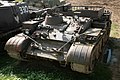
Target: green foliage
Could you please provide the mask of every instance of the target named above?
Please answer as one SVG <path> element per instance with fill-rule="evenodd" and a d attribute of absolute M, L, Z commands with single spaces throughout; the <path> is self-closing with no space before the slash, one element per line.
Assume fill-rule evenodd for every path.
<path fill-rule="evenodd" d="M 115 49 L 120 49 L 120 45 L 118 44 L 120 44 L 119 39 L 120 41 L 120 32 L 119 34 L 120 30 L 120 26 L 116 24 L 113 23 L 111 27 L 111 30 L 109 42 L 108 45 L 109 43 L 110 48 Z"/>
<path fill-rule="evenodd" d="M 111 35 L 109 36 L 116 38 L 120 37 L 120 32 L 119 34 L 120 29 L 119 25 L 113 23 L 111 26 Z"/>
<path fill-rule="evenodd" d="M 23 0 L 14 0 L 17 2 L 23 2 Z"/>
<path fill-rule="evenodd" d="M 109 69 L 106 65 L 100 63 L 98 64 L 97 65 L 94 72 L 91 74 L 87 75 L 78 73 L 79 72 L 74 72 L 72 71 L 68 68 L 62 68 L 58 66 L 56 62 L 54 62 L 40 61 L 25 62 L 21 62 L 11 58 L 8 56 L 0 56 L 0 80 L 111 80 L 111 73 Z"/>

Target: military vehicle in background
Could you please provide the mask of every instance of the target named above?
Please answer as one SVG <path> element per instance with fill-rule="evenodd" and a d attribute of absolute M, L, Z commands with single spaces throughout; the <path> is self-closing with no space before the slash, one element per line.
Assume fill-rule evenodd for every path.
<path fill-rule="evenodd" d="M 25 2 L 19 3 L 8 1 L 0 1 L 0 50 L 2 50 L 3 52 L 4 48 L 4 43 L 11 37 L 20 32 L 20 27 L 22 26 L 22 22 L 29 20 L 30 16 L 28 8 L 28 6 Z"/>

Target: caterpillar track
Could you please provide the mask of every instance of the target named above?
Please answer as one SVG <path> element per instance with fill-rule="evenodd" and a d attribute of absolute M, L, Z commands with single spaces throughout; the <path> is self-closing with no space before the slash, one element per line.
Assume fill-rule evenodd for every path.
<path fill-rule="evenodd" d="M 25 23 L 24 27 L 24 32 L 13 37 L 8 40 L 5 46 L 5 49 L 11 57 L 21 60 L 29 60 L 30 56 L 35 57 L 39 57 L 44 59 L 48 59 L 58 61 L 61 65 L 65 67 L 65 66 L 70 65 L 71 69 L 78 72 L 88 74 L 92 72 L 97 61 L 101 60 L 101 57 L 103 57 L 103 52 L 108 41 L 111 28 L 111 23 L 110 16 L 111 18 L 111 13 L 103 7 L 97 6 L 71 6 L 70 4 L 66 4 L 64 5 L 63 5 L 48 9 L 44 10 L 43 11 L 47 12 L 43 22 L 29 21 Z M 34 28 L 36 29 L 32 30 L 30 30 Z"/>

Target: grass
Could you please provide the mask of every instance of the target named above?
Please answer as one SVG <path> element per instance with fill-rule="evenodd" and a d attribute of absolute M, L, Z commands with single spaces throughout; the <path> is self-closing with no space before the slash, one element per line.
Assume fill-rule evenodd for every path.
<path fill-rule="evenodd" d="M 111 29 L 111 35 L 109 36 L 116 38 L 120 38 L 120 32 L 119 34 L 120 30 L 120 29 L 119 25 L 113 23 Z"/>
<path fill-rule="evenodd" d="M 113 49 L 120 49 L 120 35 L 119 31 L 120 33 L 120 29 L 119 25 L 113 23 L 111 29 L 110 37 L 109 46 Z"/>
<path fill-rule="evenodd" d="M 58 65 L 53 65 L 54 63 L 47 62 L 41 61 L 43 62 L 38 61 L 28 62 L 21 62 L 11 58 L 10 57 L 6 55 L 2 55 L 1 57 L 0 55 L 0 80 L 111 80 L 111 74 L 112 76 L 111 72 L 108 67 L 104 64 L 99 63 L 96 67 L 94 72 L 92 74 L 86 75 L 71 71 L 71 70 L 67 68 L 63 68 L 56 66 Z M 43 65 L 46 64 L 48 65 Z"/>

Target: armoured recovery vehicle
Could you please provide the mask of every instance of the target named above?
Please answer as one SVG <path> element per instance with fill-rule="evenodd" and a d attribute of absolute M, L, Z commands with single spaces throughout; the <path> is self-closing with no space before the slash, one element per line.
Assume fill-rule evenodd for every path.
<path fill-rule="evenodd" d="M 6 43 L 5 48 L 10 56 L 19 60 L 29 60 L 34 57 L 39 57 L 43 59 L 54 60 L 59 62 L 61 66 L 65 66 L 69 65 L 73 71 L 76 71 L 82 73 L 88 74 L 92 72 L 94 68 L 96 61 L 99 61 L 103 56 L 103 52 L 108 41 L 111 27 L 111 22 L 110 18 L 111 16 L 111 12 L 110 12 L 103 7 L 97 6 L 72 6 L 69 4 L 64 4 L 66 5 L 62 5 L 47 9 L 43 10 L 43 14 L 45 14 L 43 22 L 33 21 L 35 20 L 24 22 L 23 27 L 23 32 L 14 36 L 15 37 L 10 38 Z"/>

